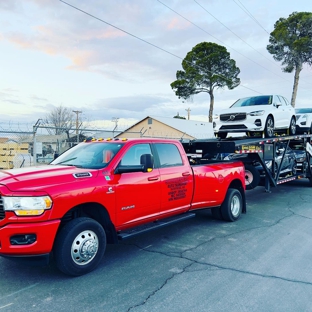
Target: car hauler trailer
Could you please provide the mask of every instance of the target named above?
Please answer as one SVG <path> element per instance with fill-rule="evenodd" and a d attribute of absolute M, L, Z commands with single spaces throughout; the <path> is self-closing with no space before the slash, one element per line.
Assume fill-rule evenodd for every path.
<path fill-rule="evenodd" d="M 200 164 L 213 162 L 218 159 L 240 160 L 245 164 L 246 178 L 246 189 L 251 189 L 257 186 L 260 180 L 263 180 L 265 191 L 270 192 L 271 186 L 276 187 L 277 185 L 298 179 L 307 178 L 312 187 L 312 146 L 311 144 L 312 134 L 302 134 L 304 135 L 285 136 L 281 136 L 270 138 L 248 138 L 214 139 L 198 139 L 182 143 L 191 162 L 200 163 Z"/>

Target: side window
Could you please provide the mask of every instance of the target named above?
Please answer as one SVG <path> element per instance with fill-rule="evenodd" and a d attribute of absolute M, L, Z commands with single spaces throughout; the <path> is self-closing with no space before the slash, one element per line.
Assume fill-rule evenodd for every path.
<path fill-rule="evenodd" d="M 121 165 L 126 166 L 136 165 L 140 165 L 141 157 L 141 155 L 146 154 L 152 154 L 151 149 L 149 144 L 138 144 L 133 146 L 126 152 L 121 161 Z"/>
<path fill-rule="evenodd" d="M 163 143 L 156 143 L 155 146 L 159 159 L 161 168 L 167 167 L 178 166 L 182 166 L 183 164 L 181 156 L 179 151 L 176 145 L 168 143 L 169 144 Z"/>

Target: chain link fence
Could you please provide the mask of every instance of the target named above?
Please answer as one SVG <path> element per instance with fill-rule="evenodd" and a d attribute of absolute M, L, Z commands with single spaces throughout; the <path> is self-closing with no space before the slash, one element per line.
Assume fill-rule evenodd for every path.
<path fill-rule="evenodd" d="M 97 129 L 63 129 L 59 128 L 42 126 L 38 125 L 33 127 L 33 131 L 0 131 L 0 169 L 9 169 L 41 165 L 50 163 L 54 158 L 70 148 L 90 137 L 95 138 L 113 138 L 120 134 L 122 131 L 116 131 Z M 132 133 L 134 137 L 140 137 L 141 133 Z M 57 134 L 50 134 L 52 133 L 59 133 Z"/>
<path fill-rule="evenodd" d="M 187 135 L 185 136 L 177 131 L 169 127 L 166 129 L 151 129 L 146 127 L 142 127 L 126 131 L 99 129 L 69 129 L 59 128 L 41 125 L 38 121 L 33 127 L 33 131 L 0 131 L 0 169 L 9 169 L 48 164 L 56 157 L 65 151 L 88 138 L 117 138 L 122 132 L 122 137 L 132 138 L 147 137 L 174 139 L 190 139 Z M 201 134 L 207 137 L 206 133 Z M 199 134 L 197 137 L 200 138 Z"/>

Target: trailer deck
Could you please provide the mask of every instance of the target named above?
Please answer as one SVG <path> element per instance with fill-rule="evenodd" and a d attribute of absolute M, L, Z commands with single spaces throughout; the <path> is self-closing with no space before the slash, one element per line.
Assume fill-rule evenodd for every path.
<path fill-rule="evenodd" d="M 271 186 L 275 187 L 280 184 L 295 180 L 304 178 L 308 179 L 312 187 L 312 146 L 311 144 L 312 134 L 301 134 L 303 135 L 285 136 L 278 136 L 270 138 L 249 138 L 243 137 L 223 139 L 197 139 L 182 143 L 190 159 L 199 164 L 208 163 L 214 160 L 225 160 L 227 161 L 240 160 L 245 164 L 246 176 L 246 189 L 251 189 L 258 185 L 260 180 L 264 180 L 265 192 L 271 192 Z M 289 162 L 289 167 L 286 166 Z"/>

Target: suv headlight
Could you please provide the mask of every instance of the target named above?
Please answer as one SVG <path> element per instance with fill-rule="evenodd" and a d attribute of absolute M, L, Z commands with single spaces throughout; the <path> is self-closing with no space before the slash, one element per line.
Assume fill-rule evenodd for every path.
<path fill-rule="evenodd" d="M 260 111 L 255 111 L 248 113 L 247 114 L 247 115 L 254 116 L 260 116 L 264 114 L 266 112 L 263 110 L 258 110 Z"/>
<path fill-rule="evenodd" d="M 37 216 L 43 214 L 44 211 L 50 209 L 52 206 L 52 201 L 49 196 L 27 197 L 16 197 L 2 196 L 3 204 L 5 211 L 12 211 L 18 216 Z"/>

